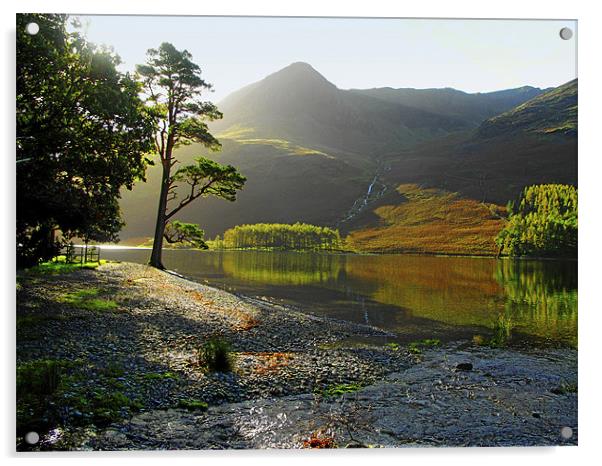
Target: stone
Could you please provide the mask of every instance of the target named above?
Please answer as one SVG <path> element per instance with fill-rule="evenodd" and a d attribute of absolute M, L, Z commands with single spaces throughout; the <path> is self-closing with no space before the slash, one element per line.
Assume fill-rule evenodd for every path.
<path fill-rule="evenodd" d="M 461 371 L 469 371 L 473 370 L 473 364 L 471 363 L 460 363 L 456 365 L 456 370 Z"/>

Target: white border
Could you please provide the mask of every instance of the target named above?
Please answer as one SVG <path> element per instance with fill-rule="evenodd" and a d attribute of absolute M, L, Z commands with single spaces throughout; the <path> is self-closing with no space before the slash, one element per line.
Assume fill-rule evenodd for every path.
<path fill-rule="evenodd" d="M 53 12 L 119 14 L 333 16 L 569 19 L 579 19 L 579 155 L 580 229 L 579 298 L 580 304 L 579 357 L 579 447 L 545 448 L 468 449 L 412 449 L 377 451 L 295 452 L 280 451 L 127 453 L 81 454 L 72 453 L 44 455 L 43 460 L 46 464 L 61 464 L 72 461 L 99 464 L 106 459 L 121 461 L 126 459 L 133 464 L 160 464 L 175 460 L 188 463 L 227 462 L 269 465 L 300 465 L 310 461 L 325 464 L 334 461 L 353 465 L 371 462 L 422 465 L 426 463 L 472 465 L 506 465 L 510 462 L 543 462 L 547 465 L 589 464 L 602 444 L 598 437 L 600 432 L 602 380 L 598 338 L 601 327 L 601 306 L 596 303 L 599 273 L 595 266 L 600 260 L 602 224 L 600 210 L 601 200 L 602 154 L 600 142 L 602 120 L 600 47 L 602 43 L 602 17 L 594 1 L 543 1 L 505 0 L 498 2 L 464 0 L 446 1 L 424 0 L 413 2 L 338 0 L 306 0 L 302 1 L 264 0 L 222 0 L 218 2 L 195 1 L 121 0 L 86 1 L 64 0 L 22 0 L 16 5 L 3 2 L 1 19 L 3 27 L 2 108 L 3 112 L 2 139 L 5 150 L 1 160 L 3 212 L 5 221 L 0 229 L 5 303 L 3 307 L 5 337 L 2 344 L 5 375 L 1 388 L 4 404 L 2 428 L 0 434 L 4 455 L 15 461 L 13 428 L 14 402 L 14 191 L 14 29 L 16 12 Z M 26 464 L 35 460 L 31 456 L 19 455 Z"/>

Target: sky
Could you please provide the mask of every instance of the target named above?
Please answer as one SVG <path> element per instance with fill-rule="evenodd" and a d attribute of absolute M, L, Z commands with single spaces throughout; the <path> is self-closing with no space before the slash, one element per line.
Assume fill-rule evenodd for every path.
<path fill-rule="evenodd" d="M 577 25 L 575 21 L 547 20 L 463 20 L 237 17 L 127 16 L 78 16 L 84 24 L 84 31 L 91 42 L 112 46 L 123 61 L 122 70 L 133 70 L 136 64 L 145 62 L 147 49 L 156 47 L 162 42 L 170 42 L 180 49 L 187 49 L 202 69 L 204 79 L 215 86 L 210 100 L 218 102 L 232 92 L 297 61 L 307 62 L 340 89 L 384 87 L 440 88 L 449 87 L 468 92 L 485 92 L 529 85 L 544 88 L 560 85 L 576 77 L 576 55 Z M 559 30 L 569 26 L 575 34 L 571 40 L 561 40 Z"/>

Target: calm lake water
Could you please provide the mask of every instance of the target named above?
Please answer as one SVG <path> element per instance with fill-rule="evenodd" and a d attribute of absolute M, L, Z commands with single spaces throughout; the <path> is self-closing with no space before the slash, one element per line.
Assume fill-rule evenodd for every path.
<path fill-rule="evenodd" d="M 192 279 L 235 292 L 297 307 L 309 313 L 372 325 L 399 333 L 401 343 L 430 337 L 448 341 L 460 338 L 496 338 L 510 344 L 547 345 L 577 345 L 577 261 L 517 261 L 505 259 L 398 255 L 344 255 L 284 252 L 240 251 L 202 251 L 164 250 L 164 265 Z M 102 258 L 143 263 L 148 261 L 150 251 L 130 249 L 109 250 L 103 249 Z"/>

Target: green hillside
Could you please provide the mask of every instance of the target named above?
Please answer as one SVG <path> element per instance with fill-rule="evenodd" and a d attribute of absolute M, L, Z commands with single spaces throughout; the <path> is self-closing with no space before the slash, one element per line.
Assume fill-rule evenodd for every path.
<path fill-rule="evenodd" d="M 510 134 L 518 132 L 523 132 L 548 135 L 550 134 L 575 135 L 577 131 L 578 87 L 576 79 L 538 96 L 500 115 L 485 121 L 479 128 L 477 134 L 481 138 L 497 137 L 503 134 Z"/>
<path fill-rule="evenodd" d="M 417 146 L 390 158 L 390 171 L 386 174 L 388 182 L 401 183 L 414 183 L 450 190 L 480 201 L 502 204 L 517 198 L 524 187 L 532 184 L 553 183 L 577 185 L 577 140 L 576 135 L 577 119 L 577 81 L 575 80 L 544 93 L 497 117 L 487 120 L 474 131 L 455 134 Z"/>

